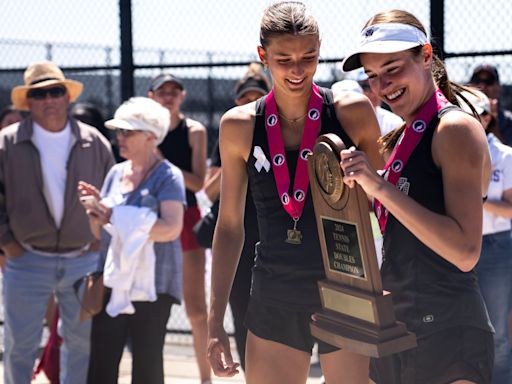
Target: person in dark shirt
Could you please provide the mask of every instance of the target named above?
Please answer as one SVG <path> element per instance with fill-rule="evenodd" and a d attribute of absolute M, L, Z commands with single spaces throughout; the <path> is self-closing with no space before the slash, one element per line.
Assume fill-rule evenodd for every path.
<path fill-rule="evenodd" d="M 164 157 L 182 170 L 185 182 L 187 202 L 187 207 L 185 211 L 183 230 L 181 234 L 181 240 L 183 251 L 183 294 L 187 316 L 190 322 L 193 335 L 194 349 L 202 383 L 210 383 L 211 371 L 206 356 L 207 334 L 207 309 L 205 293 L 205 250 L 198 243 L 193 230 L 194 225 L 201 219 L 200 211 L 194 194 L 203 188 L 206 171 L 207 139 L 206 129 L 200 122 L 186 117 L 181 110 L 181 106 L 185 99 L 186 93 L 183 82 L 173 75 L 164 73 L 157 76 L 151 81 L 148 97 L 152 98 L 170 111 L 171 117 L 171 122 L 168 134 L 158 148 Z"/>
<path fill-rule="evenodd" d="M 105 120 L 103 114 L 100 109 L 96 106 L 90 103 L 86 102 L 80 102 L 73 105 L 70 112 L 72 116 L 78 120 L 90 125 L 98 129 L 103 136 L 109 141 L 112 147 L 112 151 L 116 162 L 120 162 L 124 160 L 119 154 L 119 149 L 115 138 L 104 125 Z"/>
<path fill-rule="evenodd" d="M 225 311 L 244 239 L 244 210 L 246 193 L 248 185 L 256 208 L 260 240 L 256 246 L 250 299 L 245 321 L 248 330 L 245 375 L 247 383 L 306 383 L 314 339 L 309 328 L 312 313 L 321 308 L 317 281 L 325 276 L 312 200 L 307 191 L 309 184 L 306 168 L 306 159 L 318 135 L 328 133 L 338 134 L 347 146 L 354 145 L 368 153 L 373 165 L 378 167 L 383 165 L 377 146 L 380 130 L 370 102 L 361 94 L 347 93 L 336 95 L 335 101 L 330 90 L 317 87 L 312 81 L 318 65 L 320 43 L 318 23 L 301 2 L 275 3 L 266 9 L 261 22 L 259 56 L 272 75 L 273 88 L 266 97 L 245 105 L 236 107 L 224 114 L 220 127 L 220 151 L 222 159 L 221 204 L 213 245 L 211 307 L 208 320 L 209 332 L 208 356 L 215 374 L 221 376 L 234 376 L 238 371 L 238 363 L 233 362 L 228 338 L 223 325 Z M 368 383 L 369 358 L 319 342 L 320 361 L 327 383 Z"/>
<path fill-rule="evenodd" d="M 392 293 L 396 317 L 417 335 L 418 347 L 384 358 L 371 360 L 371 378 L 378 383 L 408 384 L 421 383 L 490 383 L 493 362 L 493 332 L 477 282 L 474 268 L 479 258 L 482 239 L 482 204 L 489 185 L 491 164 L 484 130 L 478 119 L 460 110 L 457 96 L 463 88 L 450 82 L 443 63 L 435 55 L 424 28 L 414 15 L 402 10 L 390 10 L 375 14 L 362 29 L 359 48 L 343 61 L 343 71 L 350 71 L 363 66 L 372 88 L 407 124 L 383 137 L 384 150 L 388 160 L 381 177 L 368 162 L 365 154 L 354 149 L 341 151 L 341 166 L 345 174 L 344 181 L 349 187 L 357 183 L 374 199 L 374 206 L 384 238 L 383 260 L 381 272 L 384 289 Z"/>
<path fill-rule="evenodd" d="M 255 206 L 248 192 L 246 201 L 244 222 L 245 238 L 244 244 L 230 294 L 229 302 L 233 318 L 235 341 L 242 369 L 245 369 L 245 349 L 247 334 L 247 329 L 243 324 L 249 301 L 252 273 L 251 269 L 254 265 L 254 252 L 255 246 L 259 239 Z M 260 63 L 251 63 L 244 77 L 238 81 L 235 87 L 235 105 L 242 105 L 252 102 L 267 94 L 270 89 L 270 82 L 263 71 Z M 214 205 L 212 209 L 218 210 L 220 191 L 221 163 L 218 139 L 213 148 L 204 189 L 207 196 Z"/>
<path fill-rule="evenodd" d="M 478 88 L 490 99 L 491 105 L 491 113 L 496 120 L 496 123 L 492 133 L 496 135 L 505 145 L 512 145 L 512 112 L 504 108 L 500 100 L 502 89 L 500 83 L 499 74 L 497 69 L 494 65 L 486 64 L 481 64 L 475 68 L 469 82 L 469 84 Z"/>
<path fill-rule="evenodd" d="M 0 110 L 0 129 L 4 128 L 8 126 L 17 122 L 21 121 L 23 118 L 20 111 L 19 111 L 11 105 L 8 105 Z"/>

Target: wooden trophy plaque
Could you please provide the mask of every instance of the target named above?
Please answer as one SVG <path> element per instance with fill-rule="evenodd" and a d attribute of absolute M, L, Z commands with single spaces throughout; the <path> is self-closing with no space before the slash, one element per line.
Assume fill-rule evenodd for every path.
<path fill-rule="evenodd" d="M 340 138 L 332 133 L 318 137 L 312 154 L 308 159 L 308 169 L 326 279 L 318 282 L 322 306 L 322 311 L 315 314 L 315 319 L 311 324 L 311 331 L 315 337 L 332 345 L 371 357 L 381 357 L 415 347 L 416 343 L 415 335 L 407 331 L 405 324 L 396 321 L 390 292 L 383 291 L 369 214 L 369 206 L 366 194 L 359 185 L 349 188 L 344 186 L 342 171 L 339 165 L 340 151 L 346 147 Z"/>

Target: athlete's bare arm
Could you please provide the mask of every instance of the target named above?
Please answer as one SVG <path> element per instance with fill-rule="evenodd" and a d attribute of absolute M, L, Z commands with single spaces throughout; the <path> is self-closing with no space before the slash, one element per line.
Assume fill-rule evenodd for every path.
<path fill-rule="evenodd" d="M 212 255 L 211 307 L 208 320 L 209 334 L 208 356 L 213 370 L 217 376 L 231 376 L 237 373 L 238 364 L 233 363 L 230 350 L 228 337 L 223 326 L 223 322 L 233 279 L 235 274 L 244 240 L 244 227 L 243 223 L 248 179 L 246 168 L 246 164 L 251 148 L 253 134 L 255 102 L 229 110 L 222 118 L 220 128 L 220 151 L 222 162 L 222 170 L 220 204 L 220 209 L 213 242 Z"/>
<path fill-rule="evenodd" d="M 451 112 L 443 117 L 434 135 L 432 146 L 433 159 L 442 172 L 446 214 L 435 213 L 424 207 L 375 174 L 362 153 L 346 151 L 342 151 L 342 167 L 346 171 L 346 182 L 356 181 L 370 194 L 374 196 L 408 229 L 421 241 L 442 257 L 463 271 L 470 271 L 477 263 L 480 253 L 482 226 L 482 197 L 486 192 L 490 174 L 490 158 L 484 131 L 479 122 L 470 116 L 461 112 Z"/>
<path fill-rule="evenodd" d="M 191 119 L 187 119 L 187 124 L 189 128 L 188 133 L 189 142 L 192 152 L 192 170 L 189 172 L 182 170 L 184 176 L 185 186 L 188 189 L 194 192 L 200 191 L 204 184 L 206 171 L 207 143 L 207 132 L 205 127 L 197 121 Z"/>

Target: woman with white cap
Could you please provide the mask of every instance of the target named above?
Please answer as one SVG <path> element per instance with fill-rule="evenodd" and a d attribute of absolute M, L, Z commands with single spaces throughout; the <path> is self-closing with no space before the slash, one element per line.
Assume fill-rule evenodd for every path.
<path fill-rule="evenodd" d="M 170 119 L 168 110 L 149 98 L 137 97 L 128 100 L 118 108 L 113 119 L 106 122 L 105 126 L 114 131 L 119 144 L 119 154 L 128 160 L 115 165 L 106 176 L 101 192 L 81 181 L 78 187 L 85 204 L 93 233 L 102 243 L 100 258 L 105 265 L 104 279 L 105 285 L 112 286 L 112 290 L 108 290 L 103 310 L 93 318 L 91 341 L 91 353 L 88 383 L 117 383 L 119 364 L 128 336 L 132 347 L 132 383 L 164 383 L 162 355 L 167 323 L 172 305 L 181 303 L 181 279 L 182 255 L 179 237 L 182 228 L 184 207 L 186 203 L 183 176 L 178 168 L 160 157 L 156 149 L 167 133 Z M 113 232 L 112 241 L 105 229 L 107 224 L 122 230 L 141 217 L 150 217 L 154 217 L 150 224 L 141 219 L 129 237 L 131 243 L 142 231 L 146 235 L 144 239 L 152 245 L 154 265 L 150 268 L 134 267 L 133 286 L 148 287 L 154 296 L 147 300 L 134 299 L 135 293 L 131 290 L 126 310 L 117 310 L 114 294 L 117 286 L 107 284 L 107 275 L 115 264 L 116 257 L 126 257 L 125 248 L 118 247 L 115 235 L 119 230 Z M 117 222 L 127 207 L 135 214 L 124 221 Z M 123 268 L 130 264 L 130 259 L 122 259 Z M 111 254 L 114 261 L 109 265 Z"/>
<path fill-rule="evenodd" d="M 470 113 L 470 105 L 475 109 L 485 130 L 490 150 L 492 165 L 492 175 L 486 200 L 483 207 L 483 235 L 481 256 L 475 269 L 491 322 L 495 330 L 494 339 L 495 347 L 494 366 L 492 383 L 512 383 L 512 358 L 511 345 L 509 340 L 508 315 L 511 309 L 512 287 L 512 239 L 511 235 L 512 203 L 512 148 L 502 143 L 493 132 L 497 122 L 491 112 L 491 104 L 489 98 L 481 91 L 472 88 L 471 92 L 463 92 L 462 95 L 468 103 L 461 102 L 463 109 Z"/>
<path fill-rule="evenodd" d="M 410 13 L 400 10 L 380 12 L 369 20 L 362 31 L 359 48 L 345 59 L 342 69 L 349 71 L 363 66 L 373 91 L 397 114 L 403 118 L 406 124 L 383 138 L 384 148 L 388 161 L 381 175 L 370 165 L 364 153 L 353 149 L 341 151 L 341 162 L 345 183 L 352 187 L 357 182 L 374 200 L 374 205 L 384 237 L 383 263 L 381 270 L 384 289 L 392 293 L 396 317 L 417 335 L 417 348 L 371 362 L 371 378 L 379 383 L 489 383 L 492 371 L 493 351 L 492 329 L 477 282 L 474 268 L 480 256 L 483 200 L 486 195 L 490 174 L 490 157 L 481 123 L 459 109 L 456 95 L 462 88 L 449 81 L 443 64 L 433 53 L 432 46 L 421 23 Z"/>

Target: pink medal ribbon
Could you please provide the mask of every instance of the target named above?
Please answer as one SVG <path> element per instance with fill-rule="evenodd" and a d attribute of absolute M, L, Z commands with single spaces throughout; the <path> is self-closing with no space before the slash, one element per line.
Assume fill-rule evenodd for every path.
<path fill-rule="evenodd" d="M 411 125 L 406 127 L 395 148 L 391 156 L 384 167 L 384 175 L 387 175 L 387 181 L 396 186 L 400 178 L 400 176 L 409 158 L 420 141 L 430 122 L 438 112 L 440 110 L 450 103 L 438 88 L 425 104 L 421 108 Z M 388 212 L 381 202 L 375 199 L 374 204 L 374 208 L 380 227 L 381 233 L 384 233 L 388 217 Z"/>
<path fill-rule="evenodd" d="M 319 132 L 320 120 L 323 102 L 323 98 L 320 94 L 317 86 L 313 84 L 310 98 L 308 104 L 308 111 L 305 122 L 294 179 L 292 196 L 289 195 L 290 180 L 278 114 L 277 106 L 274 95 L 274 89 L 272 89 L 266 97 L 265 122 L 268 142 L 274 176 L 278 193 L 282 204 L 284 208 L 294 221 L 294 225 L 293 229 L 288 230 L 286 242 L 293 244 L 300 244 L 302 237 L 301 232 L 297 230 L 296 225 L 301 216 L 309 186 L 309 180 L 307 166 L 307 157 L 311 153 Z"/>

